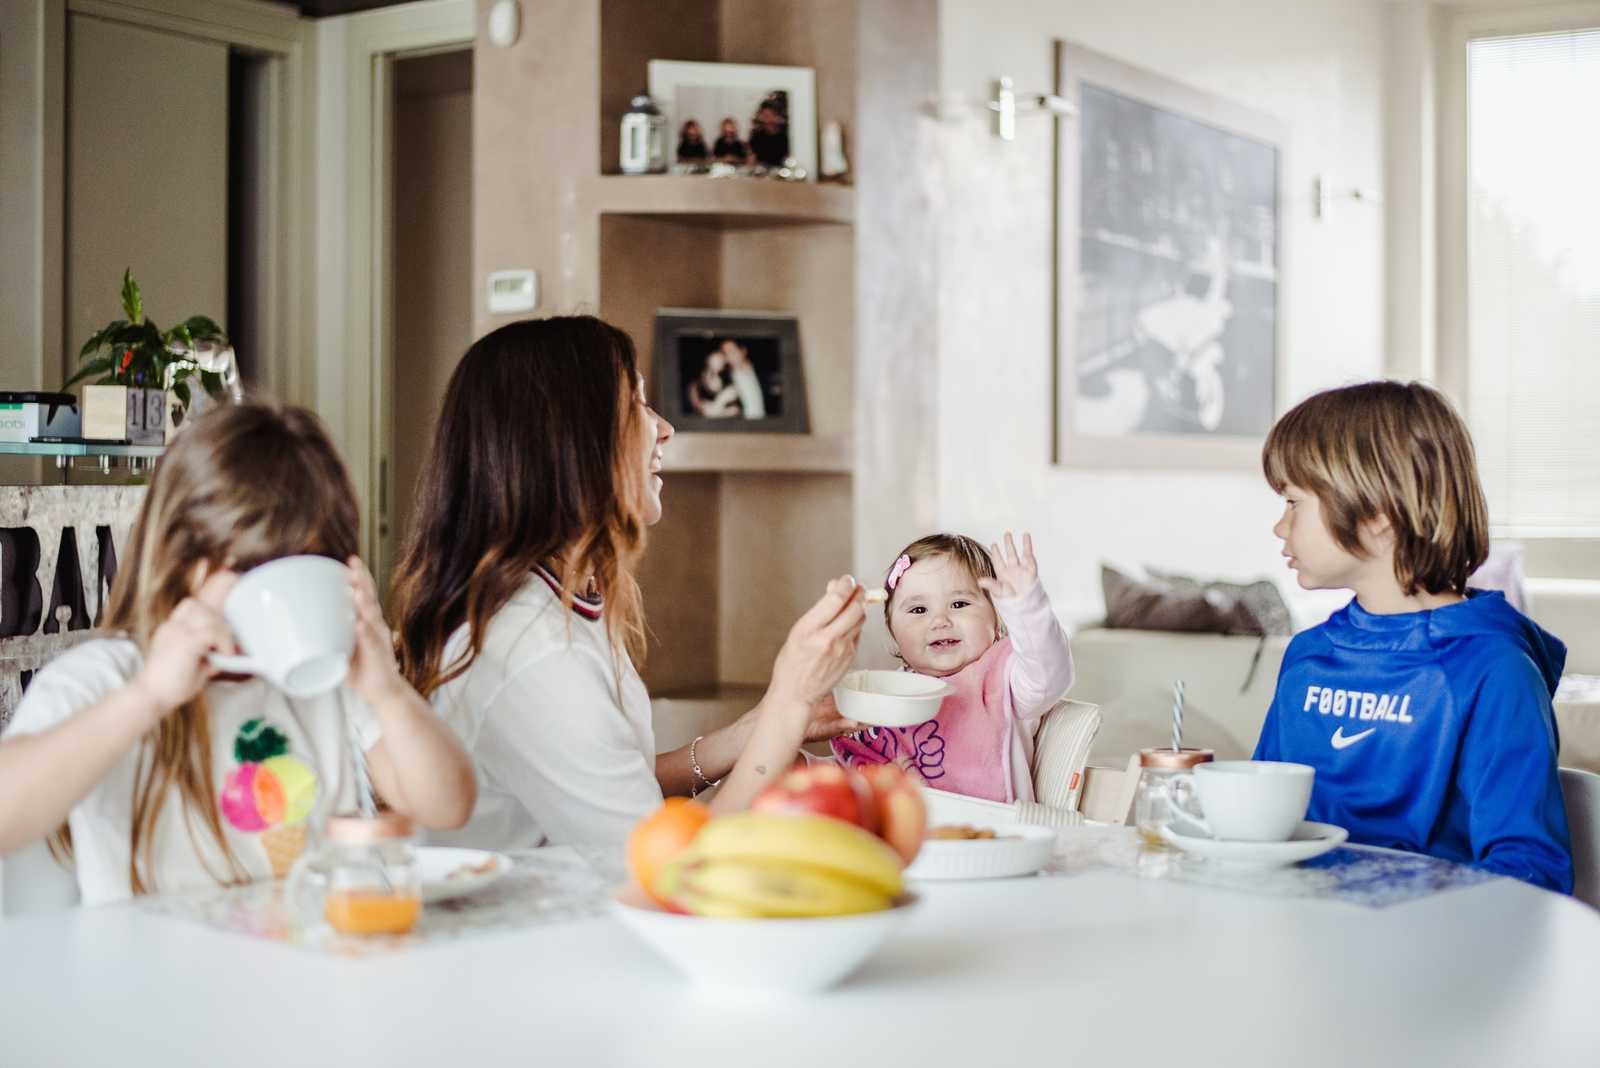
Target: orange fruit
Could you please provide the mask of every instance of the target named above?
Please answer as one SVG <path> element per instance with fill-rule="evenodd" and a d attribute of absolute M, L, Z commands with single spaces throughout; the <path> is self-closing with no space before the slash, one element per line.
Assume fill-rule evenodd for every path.
<path fill-rule="evenodd" d="M 705 806 L 688 798 L 671 797 L 656 811 L 639 822 L 630 834 L 627 844 L 627 858 L 630 871 L 641 889 L 659 903 L 666 905 L 655 893 L 656 880 L 662 868 L 691 842 L 712 815 Z"/>

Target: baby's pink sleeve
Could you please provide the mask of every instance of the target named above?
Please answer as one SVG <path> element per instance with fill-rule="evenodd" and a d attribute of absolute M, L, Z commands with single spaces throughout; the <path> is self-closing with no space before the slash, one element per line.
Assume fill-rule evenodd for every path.
<path fill-rule="evenodd" d="M 1014 650 L 1009 665 L 1009 685 L 1014 713 L 1018 720 L 1026 722 L 1042 716 L 1068 692 L 1073 681 L 1074 672 L 1068 640 L 1055 615 L 1041 583 L 1036 582 L 1029 590 L 1014 598 L 994 598 L 994 603 L 1007 629 Z"/>

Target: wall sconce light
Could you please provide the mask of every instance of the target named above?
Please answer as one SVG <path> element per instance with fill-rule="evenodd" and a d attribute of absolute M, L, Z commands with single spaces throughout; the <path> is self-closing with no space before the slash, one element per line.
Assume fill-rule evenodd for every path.
<path fill-rule="evenodd" d="M 987 108 L 994 113 L 994 133 L 1004 141 L 1014 141 L 1016 134 L 1016 121 L 1019 114 L 1047 114 L 1057 118 L 1075 117 L 1080 111 L 1070 100 L 1055 94 L 1017 94 L 1011 78 L 1003 75 L 994 82 L 994 96 L 987 104 Z"/>
<path fill-rule="evenodd" d="M 1025 115 L 1047 115 L 1057 118 L 1077 117 L 1079 108 L 1067 98 L 1054 94 L 1017 94 L 1011 77 L 1001 76 L 992 83 L 991 96 L 987 100 L 979 96 L 944 94 L 927 98 L 921 109 L 924 114 L 941 122 L 957 122 L 968 121 L 980 114 L 987 112 L 993 116 L 993 133 L 1004 141 L 1015 141 L 1017 117 Z"/>

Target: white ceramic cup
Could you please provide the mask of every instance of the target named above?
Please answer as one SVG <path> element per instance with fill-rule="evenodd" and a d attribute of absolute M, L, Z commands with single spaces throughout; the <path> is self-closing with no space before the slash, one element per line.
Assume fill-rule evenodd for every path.
<path fill-rule="evenodd" d="M 1184 822 L 1191 823 L 1215 839 L 1258 842 L 1288 841 L 1306 814 L 1314 779 L 1314 768 L 1293 762 L 1247 761 L 1217 761 L 1198 765 L 1192 772 L 1174 778 L 1170 803 L 1179 818 L 1174 829 L 1182 833 Z M 1197 795 L 1199 810 L 1192 805 Z"/>
<path fill-rule="evenodd" d="M 355 617 L 345 565 L 325 556 L 303 555 L 279 558 L 250 570 L 238 581 L 224 602 L 223 614 L 243 655 L 231 656 L 212 654 L 209 661 L 222 672 L 261 676 L 291 697 L 307 698 L 331 691 L 344 681 L 355 642 Z"/>

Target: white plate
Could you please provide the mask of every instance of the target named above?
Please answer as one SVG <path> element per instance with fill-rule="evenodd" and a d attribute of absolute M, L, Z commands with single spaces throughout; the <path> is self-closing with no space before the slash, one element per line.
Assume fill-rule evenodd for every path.
<path fill-rule="evenodd" d="M 1220 862 L 1248 867 L 1274 867 L 1295 864 L 1330 851 L 1344 842 L 1348 836 L 1346 829 L 1333 825 L 1303 820 L 1289 840 L 1281 842 L 1252 842 L 1219 840 L 1203 836 L 1178 833 L 1170 825 L 1162 828 L 1162 838 L 1184 852 Z"/>
<path fill-rule="evenodd" d="M 905 877 L 918 880 L 950 880 L 1012 877 L 1037 873 L 1052 856 L 1058 832 L 1053 828 L 1019 824 L 994 825 L 995 839 L 949 840 L 926 839 L 912 866 L 906 868 Z"/>
<path fill-rule="evenodd" d="M 510 858 L 500 853 L 465 848 L 423 847 L 416 850 L 423 902 L 428 903 L 471 894 L 491 884 L 510 871 L 513 865 Z M 465 868 L 478 868 L 491 861 L 494 866 L 486 871 L 451 875 Z"/>
<path fill-rule="evenodd" d="M 836 705 L 844 717 L 868 725 L 901 728 L 920 725 L 936 717 L 943 699 L 950 691 L 950 686 L 940 679 L 907 671 L 862 669 L 847 673 L 833 691 Z"/>

